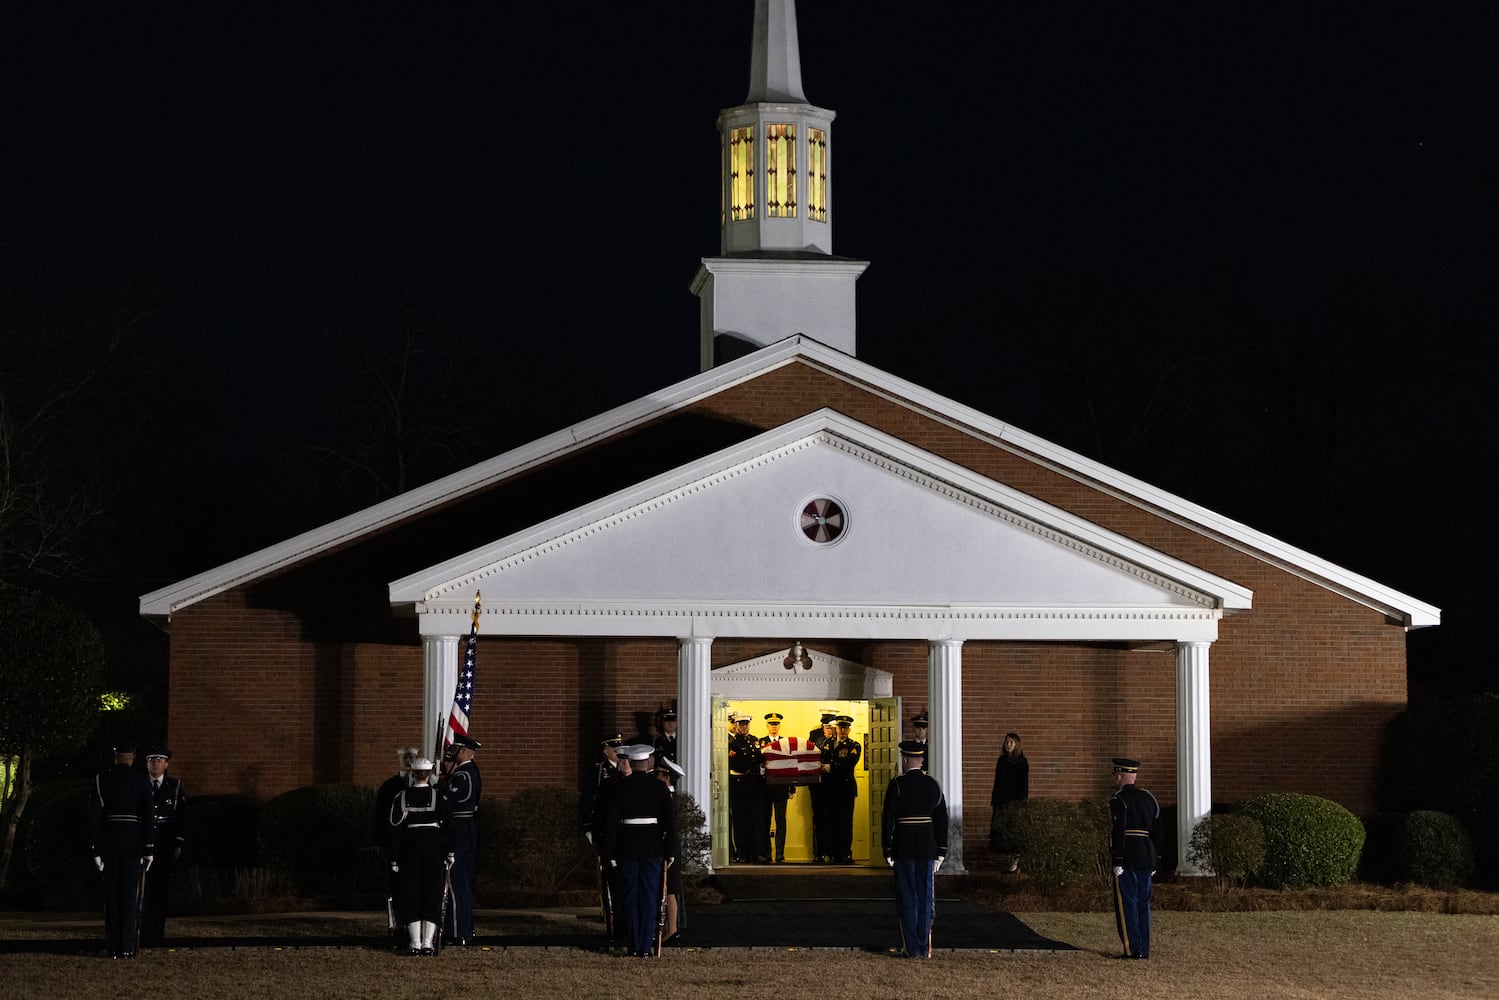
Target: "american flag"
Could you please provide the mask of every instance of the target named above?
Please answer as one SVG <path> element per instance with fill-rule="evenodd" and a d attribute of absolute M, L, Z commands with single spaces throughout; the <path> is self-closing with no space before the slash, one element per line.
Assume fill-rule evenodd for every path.
<path fill-rule="evenodd" d="M 480 607 L 480 595 L 476 593 L 470 635 L 467 643 L 463 664 L 457 683 L 443 744 L 450 745 L 456 734 L 468 735 L 469 717 L 474 687 Z"/>

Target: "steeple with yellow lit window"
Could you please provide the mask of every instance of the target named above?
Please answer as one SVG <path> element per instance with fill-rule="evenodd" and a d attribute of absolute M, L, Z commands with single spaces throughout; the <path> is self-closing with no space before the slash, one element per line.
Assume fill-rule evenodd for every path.
<path fill-rule="evenodd" d="M 802 87 L 794 0 L 756 0 L 749 92 L 743 105 L 721 111 L 718 120 L 721 142 L 720 256 L 704 259 L 691 287 L 701 302 L 701 361 L 703 370 L 794 334 L 804 334 L 851 355 L 855 353 L 854 284 L 868 263 L 832 255 L 831 127 L 835 113 L 807 102 Z"/>

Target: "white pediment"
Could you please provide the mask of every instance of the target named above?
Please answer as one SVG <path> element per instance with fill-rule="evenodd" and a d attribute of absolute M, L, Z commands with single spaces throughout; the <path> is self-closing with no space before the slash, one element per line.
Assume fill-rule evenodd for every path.
<path fill-rule="evenodd" d="M 865 700 L 893 697 L 893 677 L 890 673 L 855 662 L 797 646 L 799 658 L 794 658 L 792 647 L 713 670 L 709 683 L 715 697 L 752 699 L 839 700 Z"/>
<path fill-rule="evenodd" d="M 784 628 L 804 634 L 830 634 L 825 630 L 793 628 L 797 619 L 902 615 L 1025 620 L 1027 616 L 1182 617 L 1215 621 L 1224 610 L 1248 606 L 1249 593 L 1236 586 L 827 410 L 391 585 L 392 602 L 410 602 L 425 614 L 460 611 L 481 591 L 486 614 L 509 614 L 517 624 L 530 616 L 752 619 L 757 614 L 790 618 Z M 803 530 L 802 515 L 810 501 L 831 498 L 843 511 L 842 533 L 831 543 L 813 542 Z M 731 634 L 785 634 L 780 629 L 730 626 Z"/>

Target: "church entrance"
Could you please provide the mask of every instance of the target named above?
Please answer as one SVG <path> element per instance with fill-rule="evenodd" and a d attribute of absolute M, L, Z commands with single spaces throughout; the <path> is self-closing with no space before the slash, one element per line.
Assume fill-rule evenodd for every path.
<path fill-rule="evenodd" d="M 781 735 L 806 740 L 814 731 L 821 732 L 820 718 L 825 712 L 853 717 L 849 736 L 860 745 L 861 759 L 855 773 L 857 793 L 854 801 L 851 852 L 856 864 L 882 864 L 879 823 L 884 791 L 899 765 L 895 750 L 901 735 L 899 700 L 890 696 L 891 675 L 854 662 L 803 649 L 799 643 L 755 659 L 714 669 L 712 681 L 712 800 L 708 818 L 713 840 L 712 863 L 716 870 L 733 864 L 729 763 L 730 714 L 749 716 L 749 734 L 762 739 L 767 735 L 765 715 L 774 712 L 782 714 Z M 786 801 L 786 864 L 806 864 L 816 862 L 813 839 L 813 792 L 808 785 L 792 790 Z M 764 805 L 768 828 L 774 828 L 774 808 Z M 774 857 L 774 834 L 768 842 Z M 786 668 L 787 661 L 798 664 L 796 669 Z M 741 856 L 753 857 L 753 851 L 741 851 Z"/>

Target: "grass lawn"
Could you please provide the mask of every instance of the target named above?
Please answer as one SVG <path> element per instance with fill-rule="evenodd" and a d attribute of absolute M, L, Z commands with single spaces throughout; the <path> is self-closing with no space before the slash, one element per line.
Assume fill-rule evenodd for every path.
<path fill-rule="evenodd" d="M 248 997 L 351 998 L 536 996 L 573 998 L 715 997 L 774 989 L 777 994 L 828 993 L 841 997 L 1212 998 L 1314 997 L 1499 997 L 1499 916 L 1490 914 L 1360 910 L 1260 910 L 1237 912 L 1157 911 L 1150 962 L 1114 962 L 1118 946 L 1109 914 L 1097 912 L 1019 912 L 1017 916 L 1043 935 L 1075 945 L 1078 952 L 1037 955 L 940 952 L 932 962 L 911 962 L 857 951 L 673 950 L 657 961 L 616 958 L 584 948 L 452 949 L 434 960 L 399 957 L 362 947 L 210 947 L 146 952 L 136 961 L 26 952 L 0 954 L 0 995 L 6 998 L 189 997 L 213 1000 Z M 379 926 L 371 913 L 184 918 L 180 932 L 194 937 L 275 935 L 282 942 L 300 935 L 367 937 Z M 12 942 L 29 937 L 97 939 L 98 919 L 80 915 L 0 914 L 0 940 Z M 500 919 L 565 922 L 566 918 L 513 913 Z"/>

